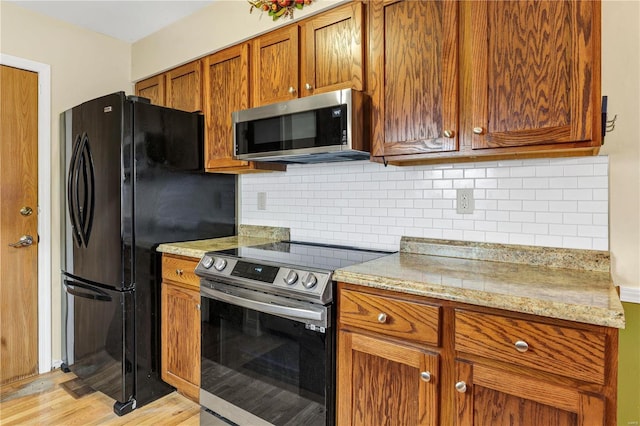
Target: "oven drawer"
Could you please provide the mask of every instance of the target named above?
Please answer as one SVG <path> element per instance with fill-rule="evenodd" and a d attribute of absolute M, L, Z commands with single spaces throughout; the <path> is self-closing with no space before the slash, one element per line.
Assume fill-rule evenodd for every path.
<path fill-rule="evenodd" d="M 164 254 L 162 257 L 162 276 L 163 280 L 168 280 L 189 287 L 194 287 L 199 290 L 200 284 L 200 279 L 194 272 L 199 260 L 180 257 Z"/>
<path fill-rule="evenodd" d="M 456 351 L 482 356 L 563 376 L 573 377 L 592 383 L 605 384 L 605 368 L 606 338 L 604 334 L 589 330 L 576 329 L 562 326 L 539 323 L 533 321 L 516 319 L 503 316 L 459 310 L 455 310 L 455 347 Z"/>
<path fill-rule="evenodd" d="M 381 334 L 405 340 L 432 345 L 439 345 L 440 307 L 383 296 L 342 289 L 339 296 L 339 320 L 341 325 L 348 325 L 372 331 Z"/>

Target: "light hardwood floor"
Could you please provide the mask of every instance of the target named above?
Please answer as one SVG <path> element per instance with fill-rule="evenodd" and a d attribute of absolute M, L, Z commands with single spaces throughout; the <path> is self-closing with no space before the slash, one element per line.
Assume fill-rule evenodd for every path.
<path fill-rule="evenodd" d="M 64 373 L 58 370 L 6 385 L 0 386 L 0 422 L 1 426 L 18 425 L 45 425 L 49 426 L 64 425 L 177 425 L 199 425 L 200 406 L 192 401 L 175 392 L 135 410 L 127 415 L 120 417 L 113 413 L 113 400 L 98 391 L 76 398 L 61 385 L 76 378 L 73 373 Z"/>

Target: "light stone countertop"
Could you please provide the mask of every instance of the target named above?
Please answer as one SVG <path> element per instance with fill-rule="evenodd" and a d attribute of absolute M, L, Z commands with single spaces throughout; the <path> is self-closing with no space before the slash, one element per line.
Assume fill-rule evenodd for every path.
<path fill-rule="evenodd" d="M 625 328 L 624 311 L 608 270 L 604 271 L 603 263 L 608 262 L 608 256 L 601 252 L 561 249 L 548 249 L 548 260 L 541 260 L 540 255 L 544 250 L 531 247 L 454 242 L 462 246 L 458 251 L 452 241 L 432 240 L 408 239 L 403 238 L 400 252 L 367 262 L 339 269 L 333 275 L 334 280 L 370 287 L 506 310 L 615 328 Z M 582 259 L 582 264 L 573 264 L 573 270 L 564 264 L 557 268 L 558 259 Z M 499 257 L 514 249 L 519 257 L 506 261 Z M 487 260 L 486 248 L 492 249 L 501 260 Z M 536 257 L 535 265 L 525 263 L 530 256 Z M 436 255 L 439 246 L 445 255 Z"/>
<path fill-rule="evenodd" d="M 400 252 L 367 262 L 336 270 L 333 275 L 334 280 L 370 287 L 506 310 L 617 328 L 625 328 L 624 309 L 610 277 L 608 253 L 597 251 L 543 248 L 537 247 L 422 239 L 402 237 Z M 161 244 L 157 251 L 200 259 L 206 252 L 262 244 L 289 239 L 289 229 L 240 225 L 239 235 L 205 240 Z"/>
<path fill-rule="evenodd" d="M 247 225 L 239 225 L 239 235 L 211 239 L 160 244 L 157 249 L 158 252 L 177 255 L 199 259 L 207 252 L 214 251 L 232 249 L 239 247 L 250 246 L 270 243 L 276 241 L 289 240 L 289 228 L 281 228 Z"/>

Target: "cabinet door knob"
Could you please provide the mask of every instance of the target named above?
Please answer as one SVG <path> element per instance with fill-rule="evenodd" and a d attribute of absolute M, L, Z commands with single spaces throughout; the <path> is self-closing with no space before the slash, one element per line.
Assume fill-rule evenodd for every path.
<path fill-rule="evenodd" d="M 387 315 L 384 313 L 380 313 L 377 318 L 378 322 L 381 323 L 385 323 L 387 320 Z"/>
<path fill-rule="evenodd" d="M 528 344 L 524 341 L 523 340 L 519 340 L 515 342 L 515 346 L 516 350 L 523 353 L 526 352 L 529 348 Z"/>
<path fill-rule="evenodd" d="M 444 130 L 443 135 L 447 138 L 453 138 L 455 135 L 455 131 L 446 129 L 448 130 Z"/>
<path fill-rule="evenodd" d="M 288 92 L 293 95 L 294 94 L 296 93 L 296 89 L 292 86 L 290 88 L 289 86 Z"/>
<path fill-rule="evenodd" d="M 460 381 L 456 383 L 455 386 L 456 391 L 460 392 L 461 393 L 465 393 L 467 389 L 467 386 L 465 382 L 464 381 Z"/>
<path fill-rule="evenodd" d="M 426 382 L 430 382 L 431 378 L 431 373 L 428 371 L 424 371 L 420 373 L 420 379 Z"/>
<path fill-rule="evenodd" d="M 305 85 L 305 89 L 308 91 L 310 91 L 314 88 L 313 87 L 310 83 L 306 83 Z"/>
<path fill-rule="evenodd" d="M 181 276 L 183 275 L 183 270 L 181 269 L 176 269 L 176 275 Z"/>
<path fill-rule="evenodd" d="M 20 214 L 23 216 L 29 216 L 33 213 L 33 209 L 32 208 L 28 206 L 25 206 L 20 209 Z"/>
<path fill-rule="evenodd" d="M 201 309 L 201 305 L 200 304 L 196 304 L 196 307 L 199 312 Z"/>
<path fill-rule="evenodd" d="M 480 135 L 484 133 L 484 129 L 481 127 L 474 127 L 473 129 L 473 133 Z"/>

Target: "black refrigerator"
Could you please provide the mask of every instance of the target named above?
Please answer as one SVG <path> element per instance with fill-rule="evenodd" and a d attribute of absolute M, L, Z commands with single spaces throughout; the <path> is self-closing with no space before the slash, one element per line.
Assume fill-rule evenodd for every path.
<path fill-rule="evenodd" d="M 234 235 L 236 229 L 235 176 L 203 173 L 203 115 L 151 105 L 146 99 L 129 96 L 119 92 L 86 102 L 61 114 L 61 139 L 64 176 L 63 201 L 66 213 L 62 223 L 63 343 L 63 370 L 73 372 L 88 386 L 113 398 L 115 414 L 121 415 L 158 398 L 173 390 L 160 379 L 160 255 L 155 249 L 162 242 L 186 241 Z"/>

